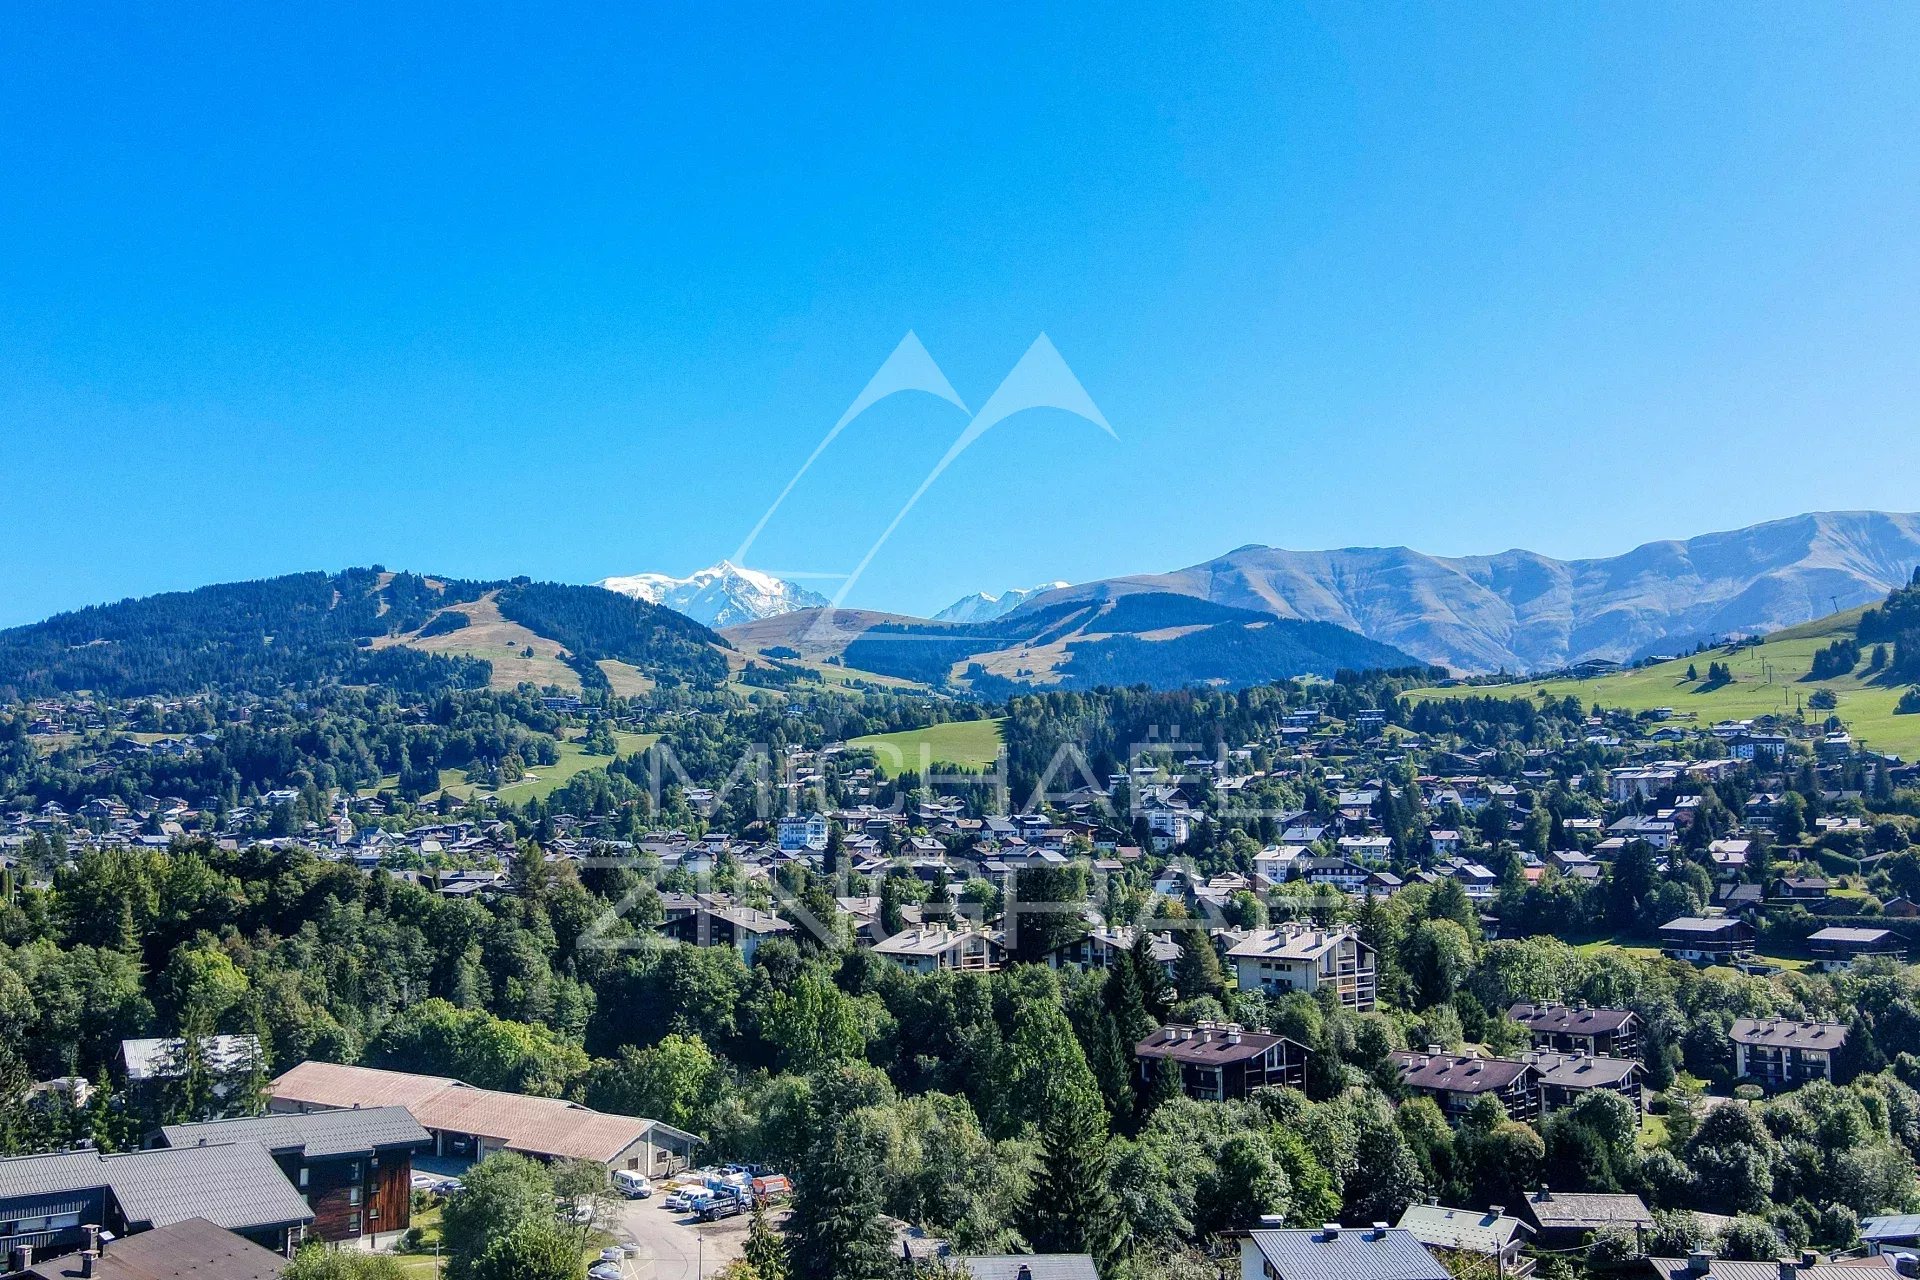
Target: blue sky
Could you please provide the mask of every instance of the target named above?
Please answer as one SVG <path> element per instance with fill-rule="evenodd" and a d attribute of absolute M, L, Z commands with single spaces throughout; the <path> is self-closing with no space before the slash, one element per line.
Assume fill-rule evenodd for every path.
<path fill-rule="evenodd" d="M 309 568 L 374 563 L 477 576 L 686 572 L 728 554 L 906 331 L 914 330 L 976 410 L 1039 332 L 1049 334 L 1116 432 L 1044 409 L 1009 420 L 960 457 L 877 556 L 849 603 L 926 612 L 974 589 L 1176 567 L 1249 543 L 1594 554 L 1818 508 L 1917 508 L 1920 275 L 1920 11 L 1906 6 L 1457 6 L 886 6 L 608 14 L 603 7 L 117 7 L 11 5 L 0 36 L 0 483 L 0 623 L 130 594 Z M 900 397 L 862 416 L 798 487 L 751 557 L 767 568 L 842 571 L 858 561 L 967 418 L 931 397 Z"/>

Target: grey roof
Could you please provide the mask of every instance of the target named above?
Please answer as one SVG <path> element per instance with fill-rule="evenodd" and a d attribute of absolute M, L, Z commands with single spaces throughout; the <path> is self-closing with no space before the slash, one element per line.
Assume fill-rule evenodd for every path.
<path fill-rule="evenodd" d="M 1578 1008 L 1556 1003 L 1534 1004 L 1522 1002 L 1510 1006 L 1508 1016 L 1535 1031 L 1583 1035 L 1616 1032 L 1636 1017 L 1630 1010 L 1599 1008 Z"/>
<path fill-rule="evenodd" d="M 1612 1088 L 1624 1084 L 1644 1069 L 1637 1060 L 1600 1055 L 1564 1055 L 1544 1054 L 1538 1065 L 1541 1082 L 1546 1085 L 1562 1088 Z"/>
<path fill-rule="evenodd" d="M 1796 1275 L 1811 1280 L 1894 1280 L 1898 1275 L 1890 1258 L 1877 1256 L 1842 1260 L 1799 1267 Z M 1713 1258 L 1706 1274 L 1712 1280 L 1777 1280 L 1785 1264 L 1775 1261 L 1740 1261 Z M 1648 1257 L 1647 1262 L 1661 1280 L 1698 1280 L 1685 1259 Z"/>
<path fill-rule="evenodd" d="M 1531 1232 L 1530 1228 L 1518 1218 L 1497 1214 L 1491 1211 L 1459 1209 L 1433 1204 L 1413 1204 L 1405 1210 L 1399 1225 L 1413 1234 L 1426 1246 L 1495 1255 L 1511 1244 L 1518 1235 Z"/>
<path fill-rule="evenodd" d="M 0 1160 L 0 1198 L 56 1194 L 108 1187 L 130 1225 L 164 1226 L 200 1216 L 232 1231 L 311 1222 L 313 1213 L 262 1145 L 248 1142 L 133 1152 L 109 1156 L 88 1150 Z"/>
<path fill-rule="evenodd" d="M 1638 1195 L 1543 1191 L 1530 1194 L 1525 1201 L 1527 1210 L 1542 1230 L 1595 1230 L 1609 1225 L 1652 1226 L 1652 1214 Z"/>
<path fill-rule="evenodd" d="M 1203 1065 L 1213 1065 L 1262 1057 L 1272 1048 L 1287 1041 L 1285 1037 L 1258 1031 L 1245 1031 L 1237 1026 L 1200 1028 L 1182 1024 L 1169 1024 L 1137 1044 L 1135 1050 L 1136 1057 L 1164 1059 Z M 1296 1042 L 1295 1046 L 1304 1058 L 1306 1050 Z"/>
<path fill-rule="evenodd" d="M 1449 1280 L 1449 1272 L 1410 1231 L 1400 1228 L 1374 1229 L 1353 1227 L 1330 1233 L 1323 1229 L 1255 1230 L 1250 1233 L 1251 1243 L 1282 1280 Z"/>
<path fill-rule="evenodd" d="M 1897 935 L 1890 930 L 1881 928 L 1843 927 L 1825 927 L 1809 935 L 1808 943 L 1822 943 L 1872 945 L 1889 944 L 1897 946 L 1903 945 Z"/>
<path fill-rule="evenodd" d="M 1859 1225 L 1861 1238 L 1868 1241 L 1920 1238 L 1920 1214 L 1905 1214 L 1862 1218 Z"/>
<path fill-rule="evenodd" d="M 1028 1255 L 997 1255 L 963 1256 L 955 1259 L 976 1280 L 1019 1280 L 1021 1271 L 1025 1268 L 1032 1280 L 1099 1280 L 1098 1273 L 1090 1256 L 1085 1254 L 1032 1254 Z"/>
<path fill-rule="evenodd" d="M 1732 917 L 1686 917 L 1682 916 L 1669 921 L 1660 926 L 1662 933 L 1685 933 L 1711 935 L 1732 931 L 1743 931 L 1749 929 L 1744 923 Z"/>
<path fill-rule="evenodd" d="M 206 1142 L 255 1141 L 272 1152 L 301 1151 L 309 1159 L 372 1154 L 381 1147 L 425 1147 L 432 1138 L 404 1106 L 341 1109 L 292 1114 L 279 1113 L 193 1124 L 167 1125 L 161 1131 L 166 1147 L 183 1148 Z"/>
<path fill-rule="evenodd" d="M 130 1038 L 121 1042 L 122 1059 L 129 1081 L 135 1082 L 166 1077 L 174 1072 L 175 1056 L 184 1046 L 184 1038 Z M 262 1056 L 258 1036 L 250 1035 L 209 1035 L 201 1039 L 201 1053 L 209 1068 L 216 1073 L 234 1073 L 246 1069 Z"/>
<path fill-rule="evenodd" d="M 1735 1020 L 1730 1032 L 1731 1039 L 1738 1043 L 1773 1048 L 1788 1048 L 1836 1050 L 1844 1044 L 1848 1030 L 1845 1024 L 1779 1019 L 1740 1018 Z"/>

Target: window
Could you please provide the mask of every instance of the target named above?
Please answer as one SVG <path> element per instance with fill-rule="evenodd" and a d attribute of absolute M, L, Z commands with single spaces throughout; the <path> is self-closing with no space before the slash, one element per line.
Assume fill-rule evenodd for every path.
<path fill-rule="evenodd" d="M 359 1182 L 361 1175 L 359 1161 L 349 1162 L 347 1169 L 347 1179 L 351 1182 Z"/>
<path fill-rule="evenodd" d="M 309 1185 L 309 1170 L 304 1166 L 299 1170 L 298 1186 L 303 1190 L 307 1189 Z"/>
<path fill-rule="evenodd" d="M 348 1187 L 348 1204 L 358 1206 L 361 1202 L 361 1188 L 356 1185 Z"/>
<path fill-rule="evenodd" d="M 361 1231 L 361 1218 L 360 1213 L 356 1212 L 350 1216 L 348 1223 L 348 1231 L 352 1234 L 359 1234 Z"/>

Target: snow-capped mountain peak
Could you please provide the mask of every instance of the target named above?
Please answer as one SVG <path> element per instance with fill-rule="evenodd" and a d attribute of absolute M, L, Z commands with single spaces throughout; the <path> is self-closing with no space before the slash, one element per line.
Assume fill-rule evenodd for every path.
<path fill-rule="evenodd" d="M 953 603 L 934 615 L 932 620 L 943 622 L 983 622 L 1002 617 L 1028 600 L 1046 592 L 1069 586 L 1066 581 L 1055 581 L 1027 588 L 1010 589 L 996 596 L 985 592 L 977 592 Z"/>
<path fill-rule="evenodd" d="M 770 574 L 737 566 L 726 560 L 682 578 L 655 572 L 600 579 L 598 586 L 674 610 L 711 627 L 722 627 L 828 604 L 828 599 Z"/>

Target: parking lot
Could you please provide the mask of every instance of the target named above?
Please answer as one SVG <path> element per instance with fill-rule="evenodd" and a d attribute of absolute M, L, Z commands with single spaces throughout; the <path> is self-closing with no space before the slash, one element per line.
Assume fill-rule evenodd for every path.
<path fill-rule="evenodd" d="M 625 1264 L 630 1280 L 702 1280 L 742 1254 L 752 1218 L 748 1213 L 710 1223 L 700 1223 L 689 1214 L 669 1211 L 662 1207 L 663 1195 L 659 1191 L 650 1199 L 625 1201 L 613 1229 L 620 1242 L 635 1246 L 636 1254 Z M 769 1215 L 776 1223 L 785 1216 L 784 1208 Z"/>

